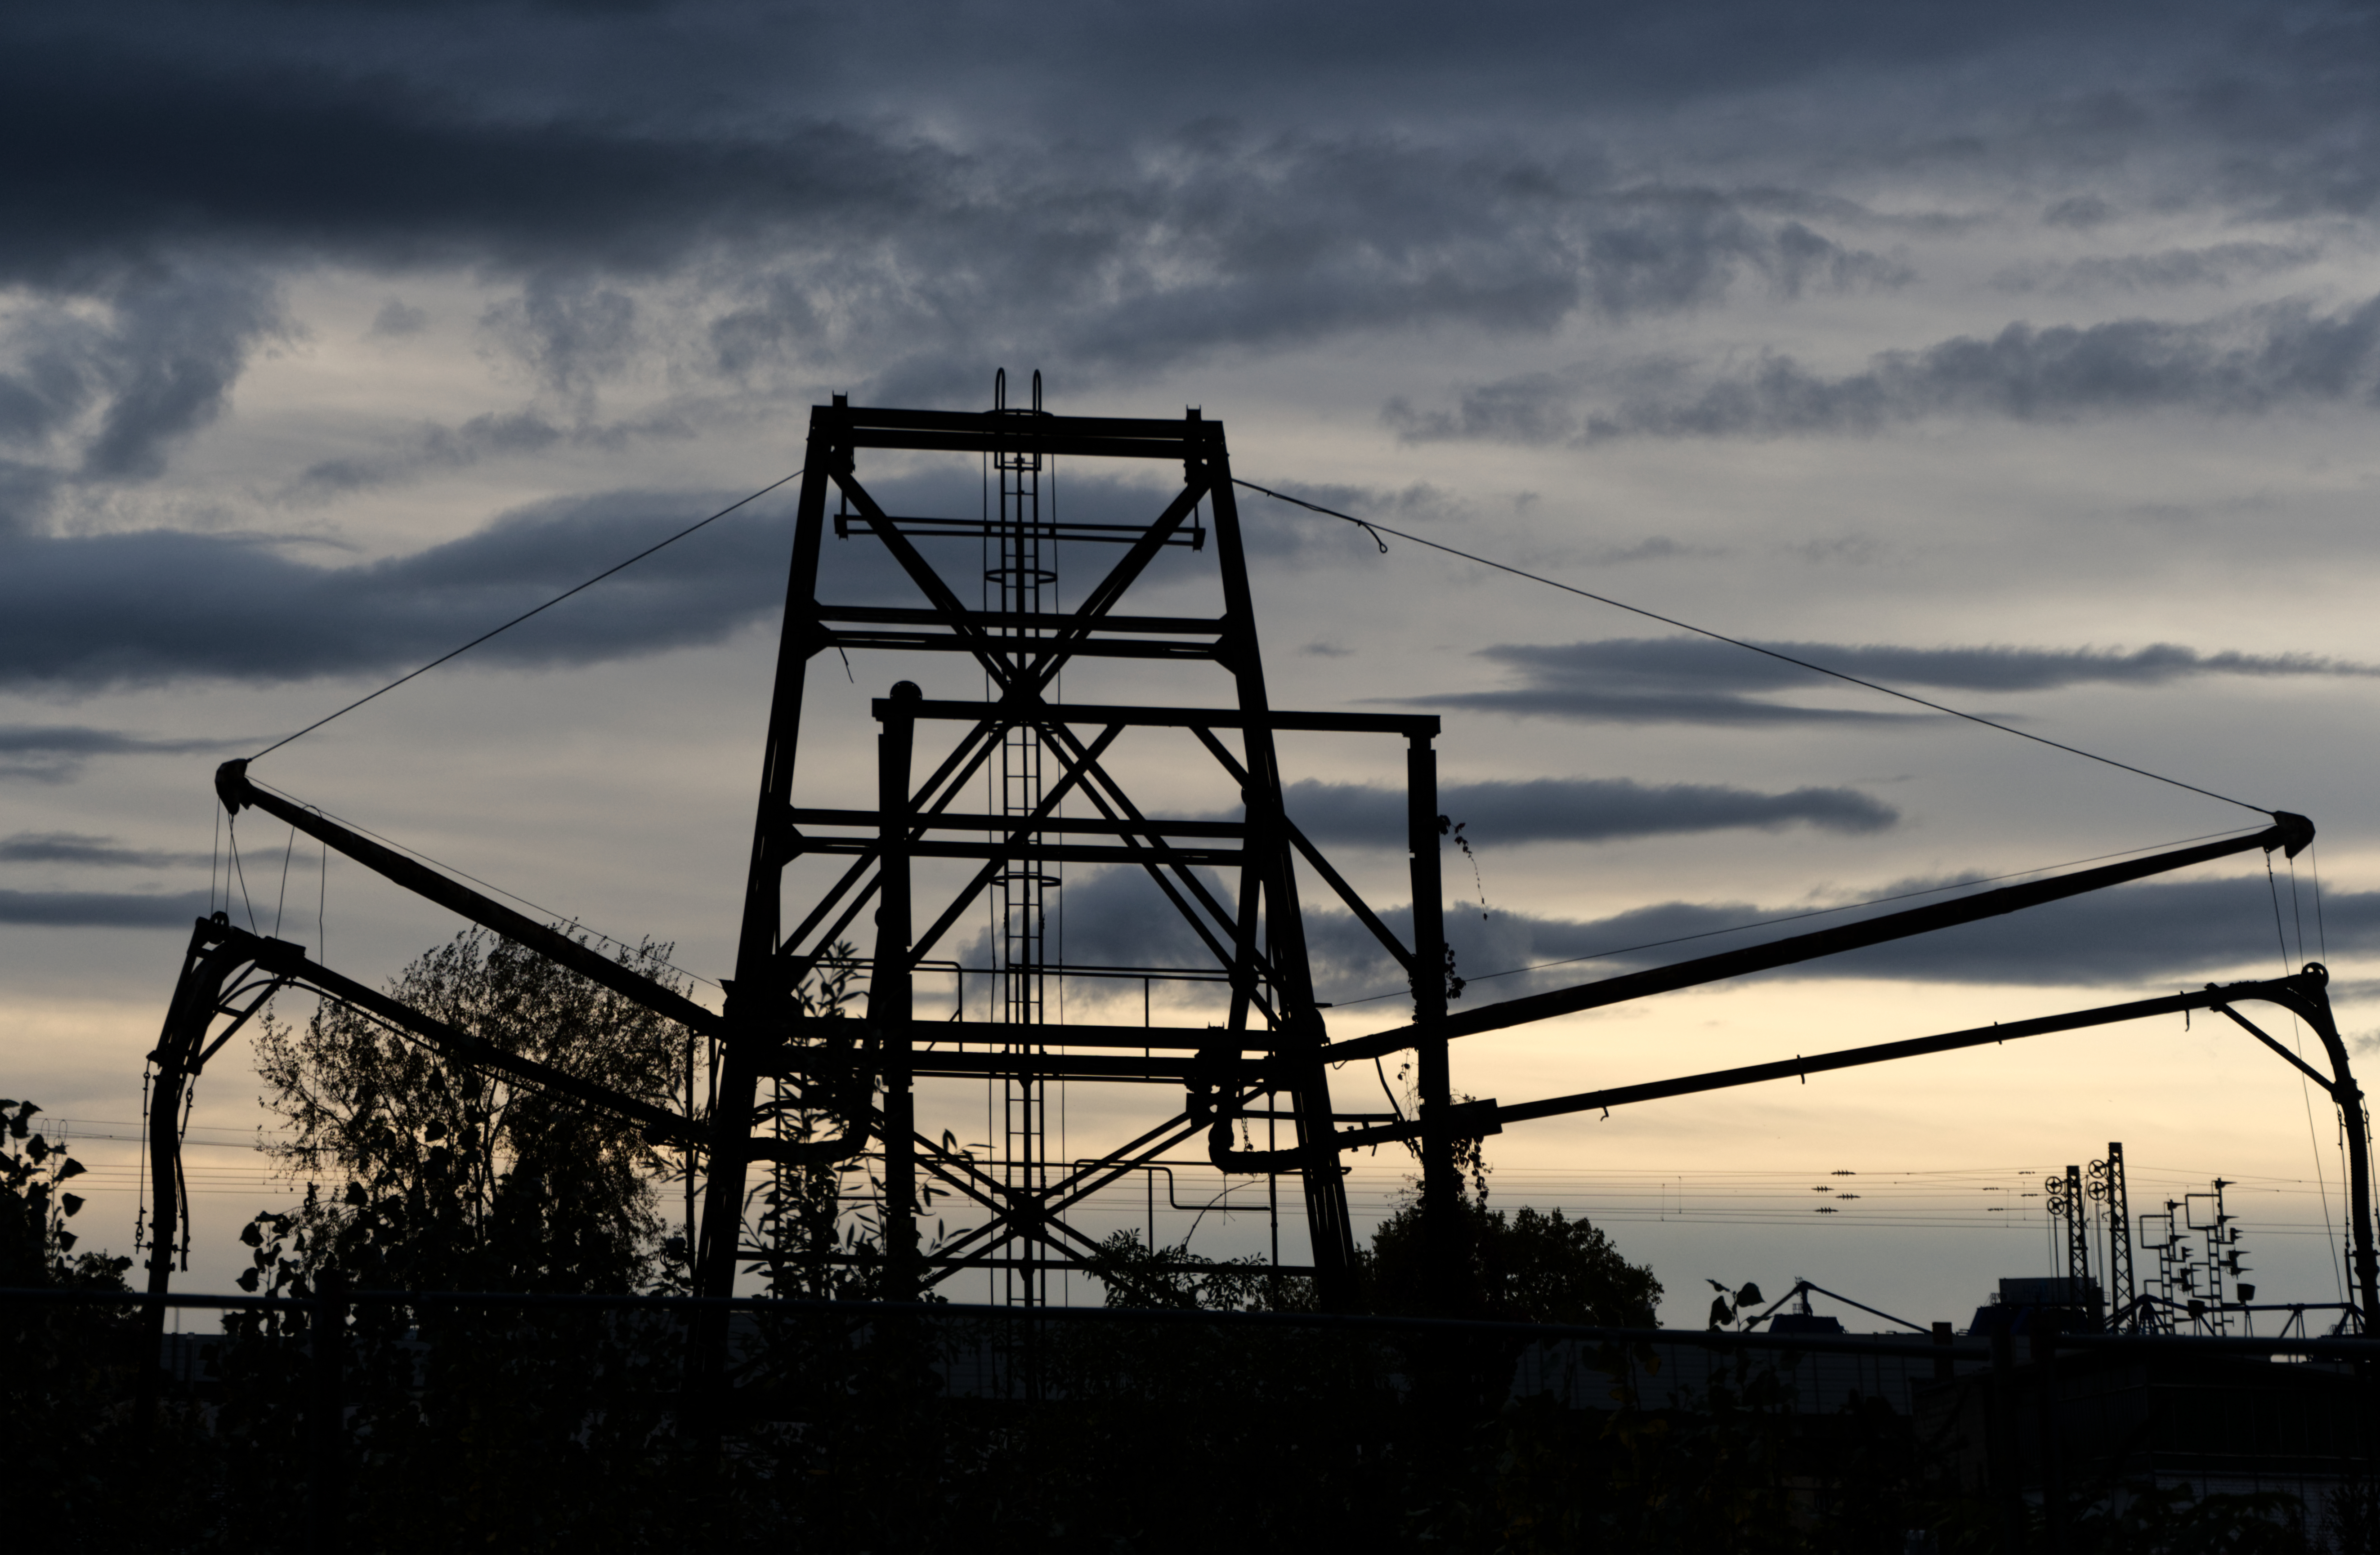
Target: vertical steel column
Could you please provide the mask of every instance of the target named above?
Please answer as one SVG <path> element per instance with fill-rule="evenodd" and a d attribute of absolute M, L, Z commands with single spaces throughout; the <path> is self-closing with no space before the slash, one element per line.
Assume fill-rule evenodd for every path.
<path fill-rule="evenodd" d="M 150 1095 L 147 1146 L 151 1197 L 150 1245 L 146 1288 L 151 1295 L 161 1298 L 168 1293 L 187 1205 L 182 1194 L 181 1115 L 188 1087 L 197 1078 L 210 1028 L 234 975 L 249 963 L 248 955 L 214 942 L 208 919 L 195 927 L 152 1059 L 158 1069 Z M 141 1433 L 150 1429 L 162 1385 L 161 1353 L 167 1307 L 162 1298 L 145 1306 L 139 1326 L 143 1348 L 138 1359 L 136 1420 Z"/>
<path fill-rule="evenodd" d="M 1415 1056 L 1422 1131 L 1424 1230 L 1433 1303 L 1443 1316 L 1453 1316 L 1468 1296 L 1467 1246 L 1454 1141 L 1449 1120 L 1451 1094 L 1448 1039 L 1444 1034 L 1448 988 L 1436 759 L 1428 736 L 1412 735 L 1407 751 L 1408 844 L 1413 924 L 1414 969 L 1412 986 L 1416 1032 Z"/>
<path fill-rule="evenodd" d="M 884 1247 L 887 1273 L 884 1300 L 916 1300 L 918 1284 L 915 1103 L 911 1052 L 913 925 L 910 850 L 911 774 L 916 723 L 904 710 L 923 698 L 918 686 L 904 680 L 893 686 L 879 740 L 880 881 L 878 928 L 867 1015 L 879 1041 L 883 1088 Z"/>
<path fill-rule="evenodd" d="M 1234 676 L 1245 723 L 1246 851 L 1252 869 L 1244 872 L 1242 918 L 1246 923 L 1249 893 L 1261 885 L 1266 949 L 1277 981 L 1273 990 L 1282 1027 L 1272 1036 L 1277 1051 L 1292 1055 L 1324 1046 L 1326 1036 L 1314 992 L 1281 797 L 1282 786 L 1257 642 L 1246 559 L 1220 426 L 1199 437 L 1200 416 L 1192 410 L 1193 452 L 1185 461 L 1185 483 L 1208 488 L 1225 605 L 1220 661 Z M 1355 1256 L 1342 1172 L 1331 1137 L 1335 1133 L 1327 1069 L 1318 1060 L 1299 1067 L 1292 1096 L 1318 1295 L 1325 1309 L 1346 1310 L 1356 1304 Z"/>
<path fill-rule="evenodd" d="M 735 966 L 722 1012 L 728 1032 L 718 1070 L 696 1272 L 696 1294 L 718 1298 L 733 1295 L 740 1238 L 745 1185 L 761 1069 L 791 1015 L 792 990 L 777 951 L 782 919 L 781 875 L 791 852 L 787 810 L 791 802 L 808 662 L 826 641 L 816 594 L 827 493 L 835 474 L 849 474 L 851 453 L 843 419 L 831 413 L 813 416 L 798 506 Z M 698 1321 L 697 1367 L 714 1376 L 723 1360 L 725 1319 L 707 1315 Z M 832 410 L 845 408 L 844 396 L 837 395 Z"/>

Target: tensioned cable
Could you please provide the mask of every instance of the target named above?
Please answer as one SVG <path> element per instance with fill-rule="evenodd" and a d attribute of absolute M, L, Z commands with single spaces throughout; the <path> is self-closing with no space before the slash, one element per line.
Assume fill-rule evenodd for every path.
<path fill-rule="evenodd" d="M 255 761 L 298 739 L 524 622 L 788 483 L 805 472 L 797 469 L 586 580 L 358 699 L 256 753 L 249 760 Z"/>
<path fill-rule="evenodd" d="M 591 934 L 604 943 L 650 954 L 650 941 L 636 945 L 594 929 L 575 917 L 559 912 L 465 871 L 407 844 L 373 832 L 358 823 L 309 804 L 305 807 L 330 821 L 529 908 L 557 923 L 565 923 Z M 653 960 L 696 981 L 719 989 L 724 985 L 656 955 Z M 256 786 L 298 804 L 305 803 L 295 796 L 254 778 L 249 779 Z"/>
<path fill-rule="evenodd" d="M 2155 852 L 2216 837 L 2231 835 L 2240 830 L 2214 833 L 1998 875 L 1952 882 L 1944 885 L 1720 928 L 1659 941 L 1547 961 L 1469 978 L 1465 984 L 1478 983 L 1559 966 L 1602 960 L 1623 954 L 1910 899 L 1960 890 L 2134 854 Z M 1395 997 L 1407 990 L 1399 990 L 1362 998 L 1337 1002 L 1332 1007 L 1343 1007 Z"/>
<path fill-rule="evenodd" d="M 2302 1073 L 2298 1076 L 2309 1133 L 2309 1142 L 2321 1191 L 2325 1238 L 2334 1242 L 2317 1129 L 2311 1105 L 2311 1091 L 2306 1076 Z M 2277 885 L 2268 852 L 2265 860 L 2284 978 L 2290 975 L 2291 962 L 2277 896 Z M 2343 1245 L 2332 1269 L 2340 1299 L 2345 1300 L 2348 1253 Z M 2294 1010 L 2289 1012 L 2293 1041 L 2302 1068 L 2302 1030 Z M 2299 960 L 2303 960 L 2301 919 L 2299 924 Z M 2292 858 L 2293 907 L 2295 903 L 2295 877 Z"/>
<path fill-rule="evenodd" d="M 1232 483 L 1296 506 L 1354 524 L 1377 537 L 1382 533 L 1715 640 L 1728 644 L 1943 713 L 2262 814 L 2275 814 L 2270 809 L 2110 758 L 1967 712 L 1901 690 L 1564 583 L 1553 578 L 1316 504 L 1234 477 Z"/>

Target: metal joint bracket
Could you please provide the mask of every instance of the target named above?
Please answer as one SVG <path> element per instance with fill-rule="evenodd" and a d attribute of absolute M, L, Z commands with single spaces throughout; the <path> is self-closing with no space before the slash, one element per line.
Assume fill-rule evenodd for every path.
<path fill-rule="evenodd" d="M 1498 1103 L 1493 1098 L 1443 1105 L 1425 1102 L 1421 1109 L 1421 1121 L 1426 1131 L 1443 1127 L 1451 1138 L 1480 1138 L 1503 1133 Z"/>

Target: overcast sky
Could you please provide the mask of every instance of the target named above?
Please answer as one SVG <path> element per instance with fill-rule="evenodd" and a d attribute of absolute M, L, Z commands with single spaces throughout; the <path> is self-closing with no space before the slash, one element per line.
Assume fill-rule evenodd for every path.
<path fill-rule="evenodd" d="M 1056 411 L 1220 419 L 1243 477 L 2266 808 L 2311 814 L 2320 847 L 2271 886 L 2254 857 L 1961 936 L 1464 1049 L 1457 1084 L 1508 1100 L 2146 995 L 2327 956 L 2355 1033 L 2380 1028 L 2380 819 L 2373 809 L 2380 571 L 2380 14 L 2350 6 L 1213 6 L 440 5 L 18 6 L 0 26 L 0 1088 L 86 1121 L 129 1120 L 189 918 L 215 900 L 212 765 L 259 747 L 798 466 L 808 407 L 823 399 L 971 408 L 1038 367 Z M 1448 808 L 1475 851 L 1446 857 L 1467 1002 L 1572 975 L 1491 976 L 1573 956 L 1583 976 L 1692 952 L 1628 946 L 2257 824 L 2248 809 L 2071 757 L 1558 592 L 1250 495 L 1244 508 L 1276 703 L 1439 711 Z M 674 941 L 691 972 L 727 973 L 791 515 L 791 488 L 258 764 L 257 776 L 606 933 Z M 1701 1103 L 1496 1140 L 1512 1170 L 2058 1169 L 2122 1137 L 2134 1161 L 2295 1182 L 2271 1262 L 2323 1294 L 2319 1198 L 2340 1197 L 2335 1128 L 2269 1054 L 2199 1027 L 2137 1029 Z M 455 926 L 251 818 L 239 831 L 248 909 L 376 980 Z M 1956 1279 L 1908 1273 L 1907 1245 L 1839 1216 L 1803 1236 L 1642 1245 L 1671 1283 L 1818 1270 L 1948 1311 L 2018 1254 L 1950 1252 Z M 1404 902 L 1392 747 L 1292 740 L 1292 808 L 1383 905 Z M 870 658 L 820 686 L 807 771 L 826 793 L 868 784 L 866 701 L 901 676 L 972 696 L 958 666 Z M 1070 878 L 1075 959 L 1179 959 L 1135 881 Z M 977 471 L 921 459 L 863 469 L 917 511 L 973 511 Z M 1325 982 L 1347 1002 L 1394 989 L 1350 918 L 1316 912 Z M 1077 516 L 1152 515 L 1150 471 L 1061 469 Z M 1230 788 L 1154 746 L 1135 770 L 1160 808 L 1215 813 Z M 1070 693 L 1211 702 L 1220 680 L 1109 674 Z M 227 1050 L 200 1102 L 215 1126 L 252 1125 L 254 1081 Z M 899 581 L 852 546 L 829 554 L 851 597 L 899 599 Z M 1342 1036 L 1396 1023 L 1392 999 L 1333 1013 Z M 1198 597 L 1182 567 L 1152 597 Z"/>

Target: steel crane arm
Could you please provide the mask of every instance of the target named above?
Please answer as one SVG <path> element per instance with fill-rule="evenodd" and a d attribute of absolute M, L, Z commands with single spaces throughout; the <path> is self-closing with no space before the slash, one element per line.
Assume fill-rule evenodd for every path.
<path fill-rule="evenodd" d="M 2292 857 L 2313 839 L 2313 824 L 2303 816 L 2276 811 L 2276 824 L 2252 834 L 2169 851 L 2046 880 L 2035 881 L 1675 964 L 1518 998 L 1448 1016 L 1430 1032 L 1412 1025 L 1330 1045 L 1319 1054 L 1329 1063 L 1381 1056 L 1414 1046 L 1427 1037 L 1474 1035 L 1756 973 L 1988 918 L 2252 850 L 2282 848 Z"/>
<path fill-rule="evenodd" d="M 1474 1103 L 1463 1109 L 1463 1127 L 1498 1133 L 1504 1124 L 1811 1075 L 2188 1011 L 2221 1010 L 2237 1002 L 2258 999 L 2295 1004 L 2308 985 L 2322 988 L 2322 973 L 2310 971 L 2287 978 L 2238 983 L 2061 1014 L 2006 1023 L 1645 1083 L 1512 1104 Z M 1333 1142 L 1343 1149 L 1420 1137 L 1419 1119 L 1342 1131 Z"/>
<path fill-rule="evenodd" d="M 321 814 L 259 787 L 247 775 L 248 761 L 237 759 L 219 766 L 214 784 L 227 812 L 250 806 L 276 817 L 400 886 L 525 946 L 582 976 L 707 1037 L 722 1038 L 726 1029 L 721 1016 L 673 989 L 643 976 L 555 930 Z"/>

